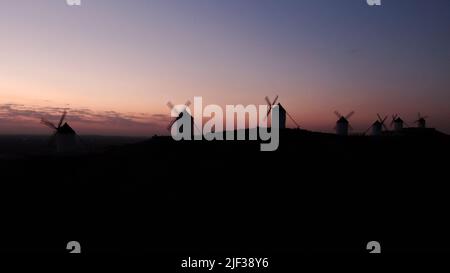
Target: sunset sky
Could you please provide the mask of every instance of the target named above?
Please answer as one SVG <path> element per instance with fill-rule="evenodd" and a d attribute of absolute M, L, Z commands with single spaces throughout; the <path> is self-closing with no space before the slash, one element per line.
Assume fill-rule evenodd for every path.
<path fill-rule="evenodd" d="M 170 112 L 166 105 L 168 101 L 181 104 L 195 96 L 202 96 L 205 104 L 264 104 L 264 97 L 279 95 L 281 103 L 303 128 L 322 131 L 332 131 L 336 120 L 333 111 L 338 110 L 344 114 L 352 110 L 356 112 L 351 121 L 356 131 L 364 131 L 375 119 L 378 112 L 383 115 L 399 113 L 411 126 L 419 111 L 429 116 L 429 125 L 450 134 L 450 0 L 382 0 L 382 7 L 371 7 L 363 0 L 82 0 L 82 7 L 69 7 L 65 0 L 0 0 L 0 134 L 49 134 L 49 129 L 39 124 L 40 116 L 56 121 L 63 109 L 69 108 L 68 122 L 81 134 L 126 135 L 152 135 L 156 133 L 169 133 L 166 129 Z"/>

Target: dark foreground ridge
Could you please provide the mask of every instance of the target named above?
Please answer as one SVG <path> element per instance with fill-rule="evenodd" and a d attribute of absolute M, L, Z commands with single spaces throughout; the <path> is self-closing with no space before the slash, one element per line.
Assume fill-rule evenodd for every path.
<path fill-rule="evenodd" d="M 447 194 L 448 161 L 450 137 L 433 130 L 410 130 L 403 134 L 377 137 L 357 136 L 341 137 L 334 135 L 287 129 L 281 132 L 279 149 L 274 152 L 261 152 L 258 141 L 174 141 L 168 137 L 157 137 L 133 144 L 117 145 L 111 148 L 74 156 L 34 155 L 0 158 L 2 167 L 1 198 L 4 212 L 1 251 L 30 251 L 65 252 L 65 244 L 71 240 L 80 240 L 86 253 L 129 253 L 136 254 L 160 252 L 217 253 L 272 253 L 365 252 L 366 242 L 377 240 L 382 243 L 384 252 L 401 252 L 447 251 L 449 225 L 446 218 L 449 201 Z"/>

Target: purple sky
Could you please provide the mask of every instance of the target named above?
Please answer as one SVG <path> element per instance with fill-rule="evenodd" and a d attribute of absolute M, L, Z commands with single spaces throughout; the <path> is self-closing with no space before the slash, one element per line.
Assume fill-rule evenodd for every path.
<path fill-rule="evenodd" d="M 378 112 L 383 115 L 398 113 L 411 124 L 419 112 L 428 115 L 430 125 L 450 134 L 450 0 L 382 0 L 382 7 L 369 7 L 364 0 L 179 0 L 82 0 L 82 7 L 68 7 L 63 0 L 1 0 L 0 16 L 0 134 L 23 133 L 48 133 L 48 129 L 38 124 L 41 115 L 56 121 L 62 109 L 70 108 L 68 120 L 79 133 L 86 134 L 146 135 L 165 132 L 169 117 L 168 101 L 181 104 L 195 96 L 202 96 L 206 104 L 264 104 L 264 96 L 280 95 L 280 101 L 303 128 L 331 132 L 335 122 L 334 109 L 345 113 L 355 109 L 356 113 L 352 120 L 355 131 L 364 131 L 374 120 Z"/>

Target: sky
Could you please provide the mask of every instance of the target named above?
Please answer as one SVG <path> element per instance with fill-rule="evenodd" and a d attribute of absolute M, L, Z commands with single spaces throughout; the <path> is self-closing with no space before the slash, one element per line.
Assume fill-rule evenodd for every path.
<path fill-rule="evenodd" d="M 264 97 L 279 95 L 279 101 L 304 129 L 332 132 L 336 119 L 334 109 L 344 114 L 353 110 L 357 113 L 350 120 L 355 131 L 365 131 L 376 118 L 376 114 L 387 115 L 397 113 L 412 126 L 418 112 L 429 116 L 428 124 L 450 134 L 450 0 L 382 0 L 382 6 L 370 6 L 362 0 L 82 0 L 82 6 L 68 6 L 65 0 L 0 0 L 0 134 L 48 134 L 50 130 L 38 123 L 44 117 L 56 122 L 64 109 L 69 109 L 67 120 L 79 134 L 122 135 L 137 135 L 170 134 L 166 129 L 170 119 L 167 103 L 182 104 L 196 96 L 203 96 L 203 104 L 258 104 L 265 104 Z"/>

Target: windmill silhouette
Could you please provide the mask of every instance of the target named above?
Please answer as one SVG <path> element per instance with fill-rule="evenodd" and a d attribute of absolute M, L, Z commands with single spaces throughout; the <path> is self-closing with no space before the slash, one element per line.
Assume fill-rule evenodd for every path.
<path fill-rule="evenodd" d="M 176 106 L 169 101 L 166 105 L 173 111 L 177 114 L 177 117 L 173 118 L 170 122 L 167 128 L 170 131 L 175 123 L 182 118 L 186 116 L 186 117 L 190 118 L 191 128 L 191 135 L 193 138 L 194 132 L 194 128 L 196 128 L 200 133 L 202 132 L 199 127 L 195 124 L 194 119 L 187 109 L 191 104 L 192 103 L 188 100 L 184 105 L 182 109 L 183 110 L 178 110 Z M 184 128 L 182 127 L 185 125 L 181 125 L 179 129 L 180 132 L 183 132 Z"/>
<path fill-rule="evenodd" d="M 426 128 L 426 118 L 427 120 L 428 116 L 422 116 L 419 111 L 418 115 L 418 119 L 413 123 L 416 123 L 418 128 L 422 128 L 422 129 Z"/>
<path fill-rule="evenodd" d="M 388 129 L 386 125 L 385 124 L 386 119 L 387 121 L 388 116 L 385 116 L 383 119 L 378 113 L 377 116 L 377 120 L 366 130 L 364 134 L 366 134 L 370 131 L 368 130 L 372 130 L 371 135 L 374 136 L 378 136 L 382 134 L 383 130 L 388 131 Z"/>
<path fill-rule="evenodd" d="M 167 104 L 167 105 L 171 111 L 175 111 L 175 112 L 178 116 L 172 119 L 169 124 L 167 128 L 168 130 L 172 130 L 171 129 L 175 122 L 176 122 L 180 119 L 186 114 L 190 116 L 186 109 L 190 106 L 191 102 L 188 100 L 184 105 L 182 110 L 180 112 L 177 108 L 176 110 L 176 106 L 174 105 L 169 101 Z M 191 117 L 192 119 L 192 116 Z"/>
<path fill-rule="evenodd" d="M 55 130 L 49 141 L 50 145 L 55 146 L 58 153 L 63 153 L 74 152 L 79 151 L 82 147 L 81 142 L 77 134 L 73 128 L 66 122 L 64 122 L 67 115 L 67 111 L 65 109 L 59 121 L 58 126 L 48 120 L 41 117 L 41 123 L 53 130 Z"/>
<path fill-rule="evenodd" d="M 396 132 L 399 132 L 403 130 L 404 124 L 407 125 L 399 116 L 398 114 L 394 114 L 393 116 L 392 114 L 392 120 L 390 126 L 392 127 L 393 125 L 395 133 Z"/>
<path fill-rule="evenodd" d="M 338 111 L 335 111 L 334 113 L 338 118 L 335 128 L 337 136 L 338 135 L 345 136 L 349 135 L 348 134 L 349 129 L 353 129 L 350 125 L 348 120 L 353 116 L 355 112 L 353 111 L 352 111 L 345 116 L 341 115 Z"/>
<path fill-rule="evenodd" d="M 299 124 L 295 121 L 295 120 L 286 110 L 281 104 L 281 103 L 276 104 L 279 97 L 278 94 L 271 103 L 270 99 L 269 99 L 266 95 L 265 100 L 267 104 L 268 110 L 265 120 L 269 116 L 273 108 L 277 107 L 279 110 L 279 128 L 281 129 L 285 129 L 286 127 L 286 116 L 288 116 L 297 127 L 298 128 L 300 128 Z"/>

